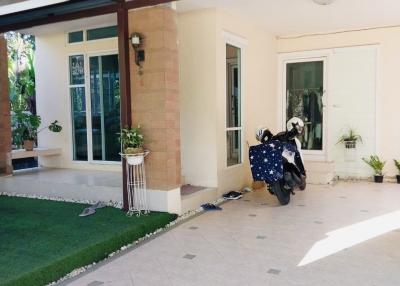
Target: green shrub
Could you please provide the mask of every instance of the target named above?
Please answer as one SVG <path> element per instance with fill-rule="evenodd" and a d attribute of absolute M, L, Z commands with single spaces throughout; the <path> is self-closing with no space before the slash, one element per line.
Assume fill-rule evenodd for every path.
<path fill-rule="evenodd" d="M 386 163 L 386 161 L 381 161 L 379 157 L 376 155 L 372 155 L 368 158 L 362 158 L 362 160 L 366 163 L 374 170 L 376 176 L 377 175 L 383 175 L 382 171 Z"/>

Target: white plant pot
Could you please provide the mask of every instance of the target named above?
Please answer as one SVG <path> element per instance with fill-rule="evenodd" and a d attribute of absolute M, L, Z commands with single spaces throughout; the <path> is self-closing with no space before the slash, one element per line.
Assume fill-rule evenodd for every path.
<path fill-rule="evenodd" d="M 128 156 L 126 157 L 128 165 L 133 165 L 131 166 L 138 165 L 139 165 L 143 163 L 144 157 L 143 155 L 136 155 L 134 156 Z"/>

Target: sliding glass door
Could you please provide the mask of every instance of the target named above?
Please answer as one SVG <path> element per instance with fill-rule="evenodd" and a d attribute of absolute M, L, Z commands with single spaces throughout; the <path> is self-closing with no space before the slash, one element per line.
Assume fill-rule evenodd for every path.
<path fill-rule="evenodd" d="M 120 101 L 119 82 L 118 59 L 118 55 L 105 55 L 103 56 L 94 56 L 89 58 L 90 72 L 90 89 L 91 111 L 92 157 L 94 161 L 120 161 L 119 153 L 120 145 L 118 138 L 118 134 L 120 131 Z"/>
<path fill-rule="evenodd" d="M 108 54 L 106 55 L 94 55 L 87 58 L 83 55 L 78 55 L 70 56 L 70 87 L 72 122 L 73 152 L 73 159 L 77 161 L 106 162 L 120 161 L 120 143 L 118 139 L 118 134 L 120 131 L 120 100 L 118 54 Z M 85 81 L 87 74 L 89 82 Z"/>

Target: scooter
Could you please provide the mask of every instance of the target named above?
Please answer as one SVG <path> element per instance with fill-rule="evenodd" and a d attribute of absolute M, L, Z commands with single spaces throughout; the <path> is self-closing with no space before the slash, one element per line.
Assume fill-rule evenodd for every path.
<path fill-rule="evenodd" d="M 287 205 L 290 201 L 290 197 L 294 192 L 297 187 L 301 190 L 305 190 L 306 186 L 306 173 L 301 154 L 301 145 L 297 137 L 303 133 L 304 125 L 303 121 L 298 118 L 293 118 L 287 122 L 287 130 L 274 135 L 266 128 L 259 129 L 256 133 L 256 138 L 261 144 L 250 147 L 249 152 L 250 161 L 252 174 L 255 181 L 264 181 L 267 183 L 269 192 L 277 197 L 281 205 Z"/>

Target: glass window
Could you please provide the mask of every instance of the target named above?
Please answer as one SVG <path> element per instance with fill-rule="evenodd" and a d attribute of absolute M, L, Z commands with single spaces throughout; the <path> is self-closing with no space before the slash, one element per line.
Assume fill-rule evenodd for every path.
<path fill-rule="evenodd" d="M 242 129 L 241 106 L 241 49 L 228 44 L 226 47 L 226 77 L 227 81 L 226 92 L 226 104 L 227 152 L 227 166 L 233 166 L 242 163 Z"/>
<path fill-rule="evenodd" d="M 107 27 L 92 29 L 87 30 L 87 40 L 95 40 L 107 38 L 117 37 L 118 32 L 117 31 L 117 26 L 110 26 L 108 27 Z"/>
<path fill-rule="evenodd" d="M 88 160 L 87 151 L 87 136 L 86 115 L 86 111 L 85 88 L 83 87 L 70 87 L 71 103 L 72 118 L 73 146 L 73 159 L 79 161 L 84 161 Z"/>
<path fill-rule="evenodd" d="M 72 32 L 68 33 L 68 43 L 74 43 L 83 42 L 83 31 L 75 31 L 77 32 Z"/>
<path fill-rule="evenodd" d="M 76 55 L 74 56 L 70 56 L 69 58 L 70 78 L 70 85 L 78 85 L 83 84 L 85 83 L 84 74 L 84 56 L 82 55 Z"/>
<path fill-rule="evenodd" d="M 241 131 L 239 130 L 228 130 L 227 133 L 227 155 L 228 153 L 227 160 L 227 166 L 231 166 L 236 165 L 241 163 Z"/>
<path fill-rule="evenodd" d="M 286 73 L 286 121 L 293 117 L 299 117 L 304 121 L 305 125 L 304 134 L 301 139 L 302 149 L 307 150 L 322 150 L 323 146 L 323 93 L 324 89 L 323 82 L 323 61 L 312 61 L 308 62 L 288 63 L 286 67 L 287 72 Z"/>
<path fill-rule="evenodd" d="M 120 131 L 120 101 L 119 82 L 118 55 L 108 55 L 104 56 L 90 57 L 90 80 L 92 124 L 92 138 L 93 160 L 108 161 L 120 161 L 120 143 L 118 139 L 118 134 Z"/>

